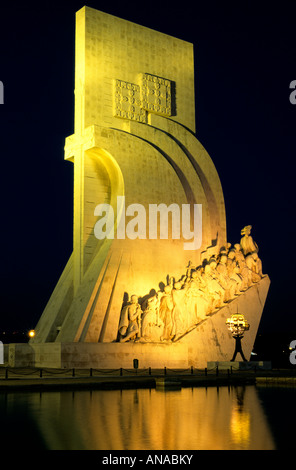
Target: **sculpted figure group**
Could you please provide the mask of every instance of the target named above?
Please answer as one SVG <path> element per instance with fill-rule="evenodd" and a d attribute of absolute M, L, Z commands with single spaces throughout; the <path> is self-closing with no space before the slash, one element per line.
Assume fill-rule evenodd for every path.
<path fill-rule="evenodd" d="M 120 319 L 118 341 L 123 342 L 129 341 L 152 342 L 175 341 L 194 328 L 202 321 L 253 285 L 263 277 L 261 260 L 258 256 L 258 246 L 253 240 L 250 234 L 252 226 L 248 225 L 241 230 L 242 237 L 239 244 L 233 246 L 229 243 L 220 249 L 219 253 L 204 259 L 200 265 L 196 266 L 189 262 L 185 272 L 177 282 L 174 278 L 169 278 L 167 283 L 162 290 L 155 291 L 145 300 L 132 295 L 129 303 L 123 307 Z"/>

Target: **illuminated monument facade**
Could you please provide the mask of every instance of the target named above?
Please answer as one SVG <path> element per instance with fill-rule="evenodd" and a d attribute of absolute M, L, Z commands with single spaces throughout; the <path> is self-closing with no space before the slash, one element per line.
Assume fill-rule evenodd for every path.
<path fill-rule="evenodd" d="M 209 360 L 230 360 L 233 352 L 233 339 L 225 324 L 227 318 L 238 311 L 245 314 L 251 325 L 244 347 L 245 356 L 250 357 L 269 285 L 269 277 L 263 275 L 257 247 L 250 234 L 250 226 L 243 228 L 242 241 L 235 245 L 227 244 L 224 200 L 220 180 L 212 160 L 195 135 L 194 61 L 192 44 L 84 6 L 76 15 L 75 112 L 75 133 L 66 139 L 65 158 L 74 164 L 74 211 L 73 252 L 36 327 L 36 334 L 27 347 L 27 361 L 30 356 L 36 366 L 61 367 L 92 367 L 105 368 L 132 367 L 133 359 L 138 358 L 140 367 L 204 367 Z M 22 362 L 16 346 L 10 345 L 10 365 Z"/>

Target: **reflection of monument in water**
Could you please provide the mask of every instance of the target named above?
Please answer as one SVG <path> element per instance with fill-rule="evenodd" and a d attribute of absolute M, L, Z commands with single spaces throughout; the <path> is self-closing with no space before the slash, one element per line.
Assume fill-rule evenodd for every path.
<path fill-rule="evenodd" d="M 48 449 L 129 450 L 204 450 L 275 450 L 275 442 L 255 385 L 245 387 L 210 387 L 184 388 L 180 391 L 163 393 L 153 389 L 73 392 L 30 394 L 31 406 L 35 412 L 37 425 Z"/>
<path fill-rule="evenodd" d="M 257 247 L 250 234 L 251 226 L 243 228 L 241 242 L 232 246 L 227 241 L 224 201 L 220 181 L 212 160 L 195 136 L 194 64 L 192 44 L 84 6 L 76 15 L 75 109 L 75 133 L 66 139 L 65 158 L 74 164 L 74 208 L 73 253 L 36 327 L 36 334 L 25 351 L 23 347 L 19 358 L 17 346 L 10 346 L 10 365 L 29 360 L 37 366 L 70 367 L 131 367 L 133 358 L 139 358 L 139 367 L 204 367 L 208 360 L 229 360 L 233 351 L 233 341 L 225 326 L 225 320 L 239 308 L 250 321 L 251 328 L 244 344 L 245 355 L 250 357 L 269 285 L 269 277 L 263 275 Z M 159 224 L 156 232 L 151 230 L 151 206 Z M 184 220 L 190 220 L 191 226 L 184 226 Z M 162 229 L 166 226 L 169 231 L 163 235 Z"/>

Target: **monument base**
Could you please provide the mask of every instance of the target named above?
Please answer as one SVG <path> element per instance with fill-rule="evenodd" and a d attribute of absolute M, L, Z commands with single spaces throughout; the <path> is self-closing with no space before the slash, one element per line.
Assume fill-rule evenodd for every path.
<path fill-rule="evenodd" d="M 211 361 L 207 363 L 207 365 L 208 370 L 210 370 L 218 367 L 218 370 L 230 370 L 231 368 L 234 370 L 271 370 L 272 366 L 270 361 Z"/>
<path fill-rule="evenodd" d="M 150 367 L 153 368 L 188 368 L 188 345 L 175 343 L 163 344 L 115 343 L 35 343 L 31 344 L 9 344 L 8 363 L 10 367 L 71 368 L 77 368 L 112 369 L 125 368 L 129 369 L 133 368 L 133 363 L 134 359 L 138 359 L 138 367 L 141 369 Z"/>

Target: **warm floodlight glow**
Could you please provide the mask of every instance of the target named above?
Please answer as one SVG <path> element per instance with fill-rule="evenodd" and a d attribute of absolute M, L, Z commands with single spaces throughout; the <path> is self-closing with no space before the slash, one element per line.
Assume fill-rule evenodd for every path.
<path fill-rule="evenodd" d="M 241 448 L 248 448 L 250 441 L 250 434 L 251 420 L 249 411 L 234 408 L 232 411 L 230 421 L 230 429 L 232 441 L 237 445 L 241 446 Z"/>
<path fill-rule="evenodd" d="M 35 335 L 35 331 L 33 330 L 31 330 L 28 332 L 28 336 L 31 338 L 33 338 Z"/>

